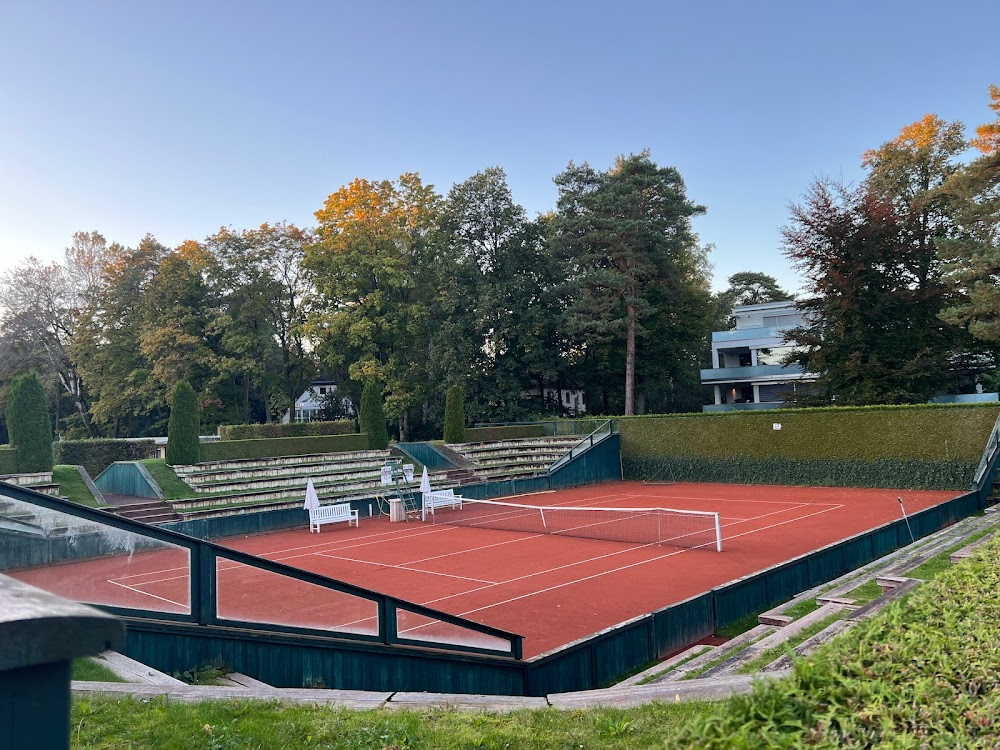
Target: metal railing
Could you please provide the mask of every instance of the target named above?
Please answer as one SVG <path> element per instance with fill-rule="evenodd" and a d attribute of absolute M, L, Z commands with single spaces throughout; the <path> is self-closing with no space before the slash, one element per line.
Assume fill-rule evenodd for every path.
<path fill-rule="evenodd" d="M 985 477 L 997 454 L 1000 449 L 1000 415 L 998 415 L 991 432 L 987 440 L 986 446 L 974 476 L 973 489 L 980 489 L 984 481 Z"/>
<path fill-rule="evenodd" d="M 607 419 L 587 436 L 553 463 L 548 469 L 548 474 L 551 474 L 583 453 L 589 450 L 595 445 L 618 431 L 613 420 Z"/>

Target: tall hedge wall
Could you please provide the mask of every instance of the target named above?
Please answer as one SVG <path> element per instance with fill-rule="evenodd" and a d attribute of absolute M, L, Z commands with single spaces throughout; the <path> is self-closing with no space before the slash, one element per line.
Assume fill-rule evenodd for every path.
<path fill-rule="evenodd" d="M 714 414 L 661 415 L 619 419 L 625 478 L 776 484 L 956 489 L 968 487 L 1000 408 L 997 404 L 802 409 Z"/>
<path fill-rule="evenodd" d="M 16 448 L 8 445 L 0 446 L 0 474 L 13 474 L 17 473 L 17 453 Z"/>
<path fill-rule="evenodd" d="M 54 444 L 55 464 L 82 465 L 94 479 L 115 461 L 135 461 L 156 457 L 156 446 L 152 440 L 142 441 L 103 439 L 91 439 L 93 440 L 59 441 Z"/>
<path fill-rule="evenodd" d="M 222 440 L 244 440 L 268 438 L 302 437 L 328 435 L 344 435 L 357 433 L 357 428 L 353 420 L 338 420 L 336 421 L 319 421 L 283 424 L 278 423 L 258 424 L 224 425 L 219 427 L 219 435 Z"/>
<path fill-rule="evenodd" d="M 359 434 L 241 440 L 201 443 L 200 460 L 204 462 L 214 461 L 289 456 L 363 450 L 368 450 L 368 436 L 362 433 Z"/>
<path fill-rule="evenodd" d="M 545 435 L 546 431 L 544 425 L 512 425 L 508 426 L 465 428 L 465 442 L 485 442 L 516 439 L 520 438 L 541 437 Z"/>

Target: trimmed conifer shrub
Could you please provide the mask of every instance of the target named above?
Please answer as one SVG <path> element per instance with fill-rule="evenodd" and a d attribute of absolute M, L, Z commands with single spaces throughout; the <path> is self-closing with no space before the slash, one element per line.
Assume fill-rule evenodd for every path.
<path fill-rule="evenodd" d="M 382 400 L 382 388 L 374 381 L 367 381 L 364 387 L 361 400 L 359 421 L 360 425 L 360 431 L 368 435 L 368 444 L 370 449 L 387 449 L 389 440 Z"/>
<path fill-rule="evenodd" d="M 188 465 L 198 463 L 200 448 L 199 433 L 200 429 L 197 396 L 188 381 L 179 381 L 173 391 L 168 424 L 168 438 L 166 454 L 166 463 L 170 465 Z"/>
<path fill-rule="evenodd" d="M 460 386 L 452 386 L 447 390 L 444 423 L 444 441 L 446 444 L 465 443 L 465 435 L 464 392 Z"/>
<path fill-rule="evenodd" d="M 8 395 L 6 415 L 10 443 L 16 448 L 16 464 L 18 473 L 40 472 L 51 471 L 53 466 L 53 436 L 48 402 L 42 382 L 37 373 L 33 371 L 17 377 L 13 382 Z"/>

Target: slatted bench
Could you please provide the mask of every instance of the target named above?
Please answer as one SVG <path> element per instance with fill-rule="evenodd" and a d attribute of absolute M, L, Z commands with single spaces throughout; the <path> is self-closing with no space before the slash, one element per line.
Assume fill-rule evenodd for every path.
<path fill-rule="evenodd" d="M 352 509 L 349 503 L 339 503 L 330 505 L 322 505 L 317 508 L 309 510 L 310 524 L 310 532 L 319 533 L 321 525 L 329 523 L 345 522 L 359 526 L 359 511 Z"/>
<path fill-rule="evenodd" d="M 459 510 L 462 506 L 463 497 L 455 494 L 453 489 L 451 489 L 423 493 L 423 516 L 425 520 L 428 513 L 433 514 L 437 508 L 447 507 Z"/>

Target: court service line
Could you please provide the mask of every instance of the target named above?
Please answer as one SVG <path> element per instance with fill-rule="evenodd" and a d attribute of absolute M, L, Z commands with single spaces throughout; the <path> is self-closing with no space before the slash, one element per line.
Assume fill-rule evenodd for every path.
<path fill-rule="evenodd" d="M 382 568 L 387 568 L 395 570 L 404 570 L 412 572 L 417 572 L 430 575 L 446 577 L 492 585 L 496 585 L 499 582 L 484 579 L 480 579 L 452 574 L 420 569 L 407 564 L 389 564 L 351 558 L 337 556 L 324 553 L 315 553 L 319 556 L 328 558 L 356 563 Z"/>
<path fill-rule="evenodd" d="M 682 554 L 692 550 L 678 550 L 673 552 L 580 578 L 514 597 L 462 612 L 458 616 L 464 616 L 562 588 L 643 565 L 648 563 Z M 767 529 L 799 521 L 812 516 L 829 512 L 835 508 L 825 509 L 793 519 L 773 524 L 763 528 L 738 534 L 727 538 L 736 538 Z M 554 568 L 502 582 L 501 585 L 552 572 L 571 565 Z M 425 603 L 425 605 L 455 598 L 478 590 L 471 591 L 439 598 Z"/>
<path fill-rule="evenodd" d="M 160 600 L 177 606 L 190 611 L 189 605 L 174 601 L 167 598 L 146 592 L 140 590 L 128 585 L 120 583 L 114 580 L 107 579 L 108 582 L 126 589 L 138 594 Z"/>

